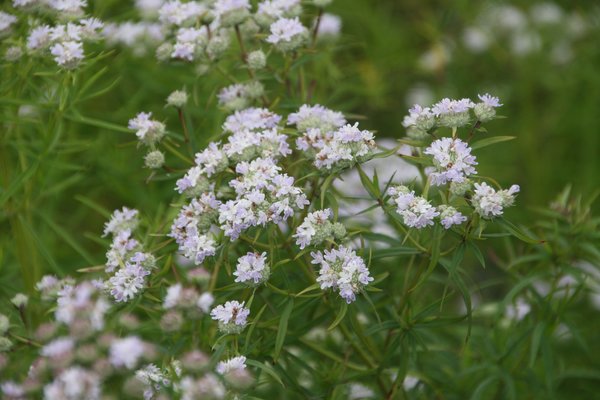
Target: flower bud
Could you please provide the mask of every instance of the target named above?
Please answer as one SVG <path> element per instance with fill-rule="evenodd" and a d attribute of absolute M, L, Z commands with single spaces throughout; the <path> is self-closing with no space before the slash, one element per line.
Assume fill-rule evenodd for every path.
<path fill-rule="evenodd" d="M 150 169 L 157 169 L 161 168 L 164 164 L 165 159 L 164 155 L 161 151 L 155 150 L 155 151 L 148 152 L 144 158 L 145 166 Z"/>
<path fill-rule="evenodd" d="M 450 187 L 449 189 L 451 194 L 455 196 L 460 197 L 464 196 L 471 188 L 472 184 L 471 180 L 467 179 L 465 179 L 461 182 L 457 182 L 453 181 L 450 183 Z"/>
<path fill-rule="evenodd" d="M 314 5 L 318 7 L 325 7 L 331 4 L 333 0 L 313 0 Z"/>
<path fill-rule="evenodd" d="M 264 68 L 266 65 L 266 57 L 265 53 L 261 50 L 255 50 L 257 51 L 250 52 L 247 57 L 247 61 L 248 67 L 252 70 L 258 70 Z"/>
<path fill-rule="evenodd" d="M 173 92 L 168 96 L 167 101 L 167 106 L 172 106 L 177 108 L 181 108 L 186 104 L 188 100 L 188 96 L 187 93 L 183 90 L 178 90 Z"/>
<path fill-rule="evenodd" d="M 11 299 L 11 303 L 16 307 L 20 309 L 26 307 L 26 306 L 28 302 L 28 297 L 22 293 L 18 293 Z"/>
<path fill-rule="evenodd" d="M 245 85 L 244 94 L 249 98 L 253 99 L 261 97 L 264 93 L 264 87 L 261 82 L 257 81 L 253 81 Z"/>
<path fill-rule="evenodd" d="M 332 228 L 331 229 L 334 237 L 339 240 L 345 237 L 346 235 L 346 229 L 344 225 L 340 223 L 334 223 L 336 224 L 332 224 Z"/>
<path fill-rule="evenodd" d="M 479 103 L 475 105 L 474 109 L 474 113 L 478 120 L 482 122 L 486 122 L 492 120 L 496 115 L 496 109 L 484 103 Z"/>
<path fill-rule="evenodd" d="M 5 352 L 9 351 L 12 347 L 13 345 L 12 341 L 5 337 L 0 337 L 0 352 Z"/>
<path fill-rule="evenodd" d="M 0 314 L 0 335 L 4 335 L 8 330 L 10 326 L 10 322 L 8 318 L 9 317 L 4 316 L 6 315 Z"/>
<path fill-rule="evenodd" d="M 164 62 L 169 60 L 173 51 L 173 45 L 169 43 L 162 43 L 156 50 L 156 57 L 159 61 Z"/>
<path fill-rule="evenodd" d="M 4 57 L 5 60 L 9 62 L 15 62 L 19 60 L 22 57 L 23 53 L 21 47 L 17 46 L 10 46 L 6 51 Z"/>
<path fill-rule="evenodd" d="M 230 44 L 229 38 L 222 36 L 215 36 L 210 39 L 207 45 L 206 50 L 208 56 L 210 60 L 214 61 L 220 57 L 228 48 Z"/>

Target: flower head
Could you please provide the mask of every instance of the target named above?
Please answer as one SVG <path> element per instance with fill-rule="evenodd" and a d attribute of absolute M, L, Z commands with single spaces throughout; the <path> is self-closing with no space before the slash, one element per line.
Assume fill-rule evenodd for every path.
<path fill-rule="evenodd" d="M 455 182 L 460 183 L 464 181 L 466 177 L 476 173 L 474 165 L 477 165 L 476 158 L 471 153 L 471 149 L 466 143 L 459 139 L 449 138 L 445 137 L 435 141 L 425 150 L 424 154 L 432 155 L 436 171 L 429 174 L 432 185 L 442 185 L 448 182 Z"/>
<path fill-rule="evenodd" d="M 373 280 L 362 258 L 356 255 L 354 251 L 341 245 L 338 249 L 326 250 L 323 252 L 315 252 L 311 253 L 313 264 L 322 265 L 317 280 L 322 290 L 330 288 L 337 290 L 341 297 L 345 299 L 348 304 L 356 300 L 356 294 L 363 290 L 366 285 Z"/>
<path fill-rule="evenodd" d="M 237 301 L 227 301 L 224 305 L 220 305 L 214 308 L 213 309 L 210 314 L 213 320 L 219 321 L 219 329 L 225 333 L 239 333 L 243 330 L 247 323 L 247 318 L 250 312 L 250 310 L 244 307 L 244 302 L 240 303 Z"/>
<path fill-rule="evenodd" d="M 236 277 L 235 282 L 239 282 L 248 283 L 252 285 L 257 285 L 266 281 L 269 277 L 270 273 L 270 269 L 267 263 L 266 256 L 266 251 L 261 254 L 249 252 L 247 254 L 239 258 L 237 262 L 236 271 L 232 274 Z"/>

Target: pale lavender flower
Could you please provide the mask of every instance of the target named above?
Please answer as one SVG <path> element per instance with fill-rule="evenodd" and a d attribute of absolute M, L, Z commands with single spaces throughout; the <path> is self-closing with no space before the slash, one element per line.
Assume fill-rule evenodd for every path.
<path fill-rule="evenodd" d="M 12 25 L 17 22 L 17 18 L 13 15 L 0 11 L 0 34 L 7 32 L 8 32 Z"/>
<path fill-rule="evenodd" d="M 453 225 L 457 225 L 461 224 L 467 220 L 466 216 L 459 212 L 453 207 L 444 205 L 442 205 L 437 208 L 440 213 L 440 221 L 445 229 L 449 229 Z"/>
<path fill-rule="evenodd" d="M 225 361 L 221 361 L 217 364 L 216 368 L 216 372 L 222 375 L 238 370 L 242 370 L 246 368 L 246 356 L 238 356 L 232 358 Z"/>
<path fill-rule="evenodd" d="M 498 97 L 491 96 L 490 94 L 485 94 L 481 95 L 478 95 L 478 98 L 486 105 L 490 107 L 496 108 L 502 106 Z"/>
<path fill-rule="evenodd" d="M 58 65 L 70 69 L 76 67 L 79 63 L 84 57 L 82 43 L 74 41 L 66 41 L 64 42 L 57 43 L 50 47 L 50 51 Z"/>
<path fill-rule="evenodd" d="M 209 292 L 205 292 L 200 295 L 196 304 L 201 311 L 205 313 L 208 313 L 210 309 L 214 302 L 214 298 L 212 294 Z"/>
<path fill-rule="evenodd" d="M 129 119 L 128 128 L 136 131 L 136 136 L 144 143 L 148 145 L 154 144 L 160 141 L 165 134 L 165 128 L 164 124 L 158 121 L 151 119 L 152 113 L 139 112 L 134 119 Z"/>
<path fill-rule="evenodd" d="M 110 344 L 109 355 L 110 362 L 113 366 L 118 368 L 123 367 L 130 369 L 135 368 L 139 361 L 143 356 L 146 351 L 146 346 L 144 342 L 136 336 L 131 336 L 121 339 L 116 339 Z"/>
<path fill-rule="evenodd" d="M 52 43 L 51 34 L 52 30 L 50 26 L 46 25 L 41 25 L 31 30 L 27 39 L 27 47 L 32 50 L 42 49 L 47 47 Z"/>
<path fill-rule="evenodd" d="M 124 267 L 118 270 L 108 281 L 106 285 L 110 292 L 117 302 L 126 302 L 135 298 L 138 293 L 145 287 L 146 277 L 151 273 L 141 265 L 137 263 L 131 263 L 127 262 Z"/>
<path fill-rule="evenodd" d="M 134 209 L 130 209 L 124 206 L 121 210 L 115 210 L 112 215 L 109 221 L 105 224 L 103 236 L 107 236 L 109 233 L 114 235 L 126 230 L 135 230 L 139 223 L 138 214 L 139 214 L 138 210 Z"/>
<path fill-rule="evenodd" d="M 473 166 L 477 164 L 475 156 L 471 155 L 471 149 L 463 140 L 445 137 L 435 141 L 424 151 L 424 153 L 433 156 L 434 166 L 436 171 L 429 174 L 432 185 L 437 186 L 451 182 L 462 183 L 468 176 L 477 173 Z"/>
<path fill-rule="evenodd" d="M 240 131 L 249 130 L 253 131 L 256 130 L 271 129 L 277 127 L 281 119 L 280 115 L 276 114 L 265 108 L 248 108 L 243 110 L 237 111 L 227 117 L 223 126 L 223 129 L 228 132 L 234 133 Z"/>
<path fill-rule="evenodd" d="M 321 266 L 317 280 L 323 290 L 331 288 L 337 290 L 342 298 L 348 303 L 355 301 L 357 293 L 361 292 L 373 279 L 370 275 L 363 259 L 357 255 L 352 249 L 341 246 L 337 249 L 327 250 L 323 252 L 311 252 L 312 263 Z"/>
<path fill-rule="evenodd" d="M 474 107 L 474 103 L 469 99 L 465 98 L 458 100 L 453 100 L 448 98 L 444 98 L 439 102 L 432 106 L 432 112 L 437 116 L 448 114 L 452 114 L 461 113 L 465 112 Z"/>
<path fill-rule="evenodd" d="M 268 279 L 270 271 L 266 258 L 266 251 L 261 254 L 253 252 L 248 252 L 247 254 L 238 258 L 236 269 L 232 275 L 236 276 L 235 282 L 247 282 L 255 284 L 260 284 Z"/>
<path fill-rule="evenodd" d="M 210 314 L 213 320 L 219 321 L 219 329 L 225 333 L 240 333 L 247 324 L 247 318 L 250 312 L 250 310 L 244 307 L 244 302 L 240 303 L 237 301 L 227 301 L 224 305 L 220 305 L 214 308 L 213 309 Z"/>
<path fill-rule="evenodd" d="M 515 195 L 520 191 L 520 187 L 517 185 L 513 185 L 507 190 L 502 190 L 496 191 L 486 183 L 482 182 L 481 184 L 475 183 L 474 193 L 471 199 L 471 203 L 475 209 L 476 212 L 484 218 L 493 218 L 502 215 L 505 207 L 511 206 L 514 202 Z"/>
<path fill-rule="evenodd" d="M 288 125 L 295 125 L 298 130 L 302 132 L 305 132 L 311 129 L 319 129 L 323 134 L 334 131 L 344 126 L 347 122 L 344 116 L 341 112 L 337 112 L 324 107 L 318 104 L 311 106 L 304 103 L 296 113 L 289 114 L 287 121 Z"/>
<path fill-rule="evenodd" d="M 404 224 L 410 227 L 420 229 L 434 224 L 434 218 L 440 214 L 427 200 L 422 197 L 415 195 L 414 191 L 410 191 L 406 186 L 399 186 L 397 187 L 391 187 L 388 192 L 396 206 L 396 210 L 403 218 Z"/>
<path fill-rule="evenodd" d="M 282 51 L 287 51 L 295 49 L 301 45 L 308 37 L 308 32 L 307 28 L 303 26 L 298 17 L 293 18 L 281 18 L 274 22 L 270 26 L 270 34 L 266 39 L 267 42 L 272 44 Z"/>
<path fill-rule="evenodd" d="M 61 337 L 54 340 L 47 344 L 41 349 L 40 354 L 45 357 L 56 358 L 67 355 L 73 350 L 75 344 L 72 338 L 68 337 Z"/>

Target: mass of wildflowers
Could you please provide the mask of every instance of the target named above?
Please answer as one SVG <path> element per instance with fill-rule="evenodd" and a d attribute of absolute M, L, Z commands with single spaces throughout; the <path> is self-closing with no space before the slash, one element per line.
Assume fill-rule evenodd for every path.
<path fill-rule="evenodd" d="M 353 93 L 329 94 L 327 80 L 337 75 L 336 53 L 346 27 L 339 16 L 325 12 L 331 0 L 136 0 L 134 5 L 81 0 L 14 0 L 0 6 L 0 49 L 14 79 L 28 75 L 41 81 L 10 89 L 16 100 L 1 100 L 17 111 L 1 125 L 20 143 L 30 141 L 34 147 L 18 161 L 27 170 L 0 192 L 1 205 L 31 176 L 43 172 L 27 157 L 40 153 L 42 158 L 82 152 L 82 164 L 60 163 L 70 174 L 58 187 L 24 185 L 23 192 L 40 190 L 42 200 L 88 176 L 97 177 L 98 186 L 88 193 L 71 195 L 89 214 L 70 209 L 81 228 L 74 233 L 45 218 L 43 203 L 7 202 L 6 216 L 26 210 L 28 216 L 13 220 L 8 233 L 32 232 L 33 241 L 14 245 L 21 255 L 40 241 L 33 220 L 39 217 L 61 251 L 74 251 L 82 261 L 68 264 L 45 248 L 36 256 L 49 270 L 28 269 L 29 288 L 12 292 L 0 317 L 0 390 L 3 398 L 83 399 L 138 398 L 146 400 L 276 398 L 430 398 L 435 379 L 425 375 L 421 353 L 445 348 L 447 324 L 469 337 L 474 322 L 491 327 L 490 314 L 503 318 L 498 330 L 534 315 L 533 298 L 568 292 L 575 278 L 561 276 L 554 283 L 537 282 L 536 295 L 516 297 L 479 308 L 477 274 L 463 267 L 466 261 L 493 264 L 494 273 L 518 276 L 518 265 L 563 257 L 563 253 L 505 254 L 498 249 L 514 238 L 540 248 L 544 240 L 511 221 L 521 188 L 493 169 L 480 149 L 513 139 L 491 133 L 507 99 L 491 93 L 468 93 L 415 104 L 393 121 L 403 137 L 382 130 L 347 98 Z M 111 148 L 121 156 L 87 166 L 88 143 L 97 139 L 101 149 Z M 114 119 L 78 110 L 79 106 L 96 97 L 114 108 Z M 115 79 L 103 87 L 105 75 L 131 64 L 140 80 Z M 489 378 L 504 382 L 498 369 L 504 356 L 490 346 L 495 361 L 484 369 Z M 21 123 L 42 125 L 51 133 L 29 137 L 14 127 Z M 568 219 L 574 208 L 564 195 L 550 214 Z M 543 353 L 551 323 L 530 330 Z M 597 255 L 589 246 L 581 248 L 577 273 L 588 273 L 584 261 Z M 106 132 L 106 136 L 73 139 L 82 125 Z M 113 104 L 111 90 L 127 91 L 130 104 Z M 378 84 L 367 64 L 359 66 L 367 86 Z M 115 177 L 124 164 L 139 169 L 140 176 Z M 155 103 L 137 92 L 142 82 L 161 99 Z M 40 86 L 35 101 L 20 100 L 19 94 Z M 595 294 L 600 285 L 580 279 Z M 552 12 L 545 10 L 538 20 L 553 20 Z M 536 361 L 537 347 L 523 352 Z M 131 188 L 143 185 L 144 194 Z"/>

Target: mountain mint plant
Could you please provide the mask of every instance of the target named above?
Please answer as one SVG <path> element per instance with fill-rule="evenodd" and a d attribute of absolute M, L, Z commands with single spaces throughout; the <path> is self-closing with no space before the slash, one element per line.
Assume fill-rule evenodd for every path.
<path fill-rule="evenodd" d="M 143 196 L 107 213 L 102 197 L 81 200 L 106 218 L 103 230 L 98 218 L 86 222 L 86 235 L 103 248 L 104 258 L 65 274 L 37 276 L 29 296 L 22 294 L 12 302 L 13 313 L 0 314 L 0 389 L 4 398 L 85 399 L 125 398 L 164 399 L 321 398 L 408 398 L 408 394 L 435 384 L 422 365 L 428 338 L 419 331 L 449 324 L 468 339 L 474 322 L 474 301 L 462 261 L 470 257 L 485 266 L 487 258 L 499 259 L 494 247 L 511 236 L 535 246 L 543 242 L 505 218 L 521 187 L 506 186 L 479 172 L 487 170 L 478 150 L 511 138 L 490 135 L 502 103 L 491 94 L 412 106 L 403 121 L 407 136 L 388 146 L 377 138 L 371 121 L 341 110 L 319 88 L 318 55 L 331 53 L 341 26 L 340 18 L 323 12 L 330 1 L 268 0 L 137 1 L 119 17 L 96 18 L 102 3 L 82 0 L 14 0 L 0 11 L 1 48 L 8 66 L 26 66 L 36 77 L 53 76 L 36 102 L 16 101 L 23 119 L 44 119 L 65 138 L 48 139 L 52 149 L 69 152 L 66 120 L 121 132 L 140 155 L 125 162 L 139 165 L 143 184 L 161 193 L 159 202 Z M 132 93 L 132 103 L 140 107 L 115 123 L 84 116 L 75 108 L 84 101 L 91 86 L 119 56 L 138 63 L 141 74 L 166 86 L 162 104 L 150 104 Z M 58 225 L 52 229 L 84 256 L 88 254 Z M 167 84 L 160 74 L 173 68 L 182 76 Z M 118 186 L 105 185 L 100 189 L 107 195 L 131 183 L 121 181 Z M 371 213 L 379 213 L 378 226 L 368 224 Z M 436 339 L 440 350 L 448 344 Z M 220 83 L 210 91 L 206 85 Z"/>

